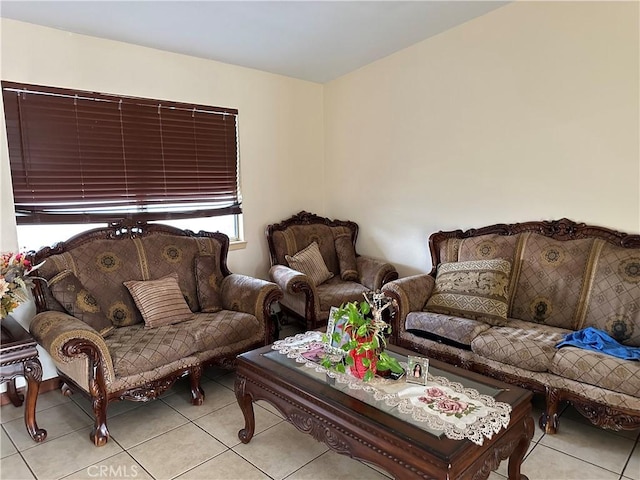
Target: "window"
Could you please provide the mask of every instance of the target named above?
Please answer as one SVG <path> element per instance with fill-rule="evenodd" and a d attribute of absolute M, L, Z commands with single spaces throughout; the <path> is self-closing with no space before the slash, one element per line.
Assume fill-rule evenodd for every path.
<path fill-rule="evenodd" d="M 3 96 L 17 225 L 70 224 L 102 224 L 124 218 L 171 223 L 182 219 L 195 219 L 207 217 L 228 217 L 222 224 L 233 225 L 234 232 L 226 232 L 231 238 L 238 238 L 238 217 L 241 213 L 238 171 L 237 110 L 233 109 L 120 96 L 48 87 L 2 82 Z"/>

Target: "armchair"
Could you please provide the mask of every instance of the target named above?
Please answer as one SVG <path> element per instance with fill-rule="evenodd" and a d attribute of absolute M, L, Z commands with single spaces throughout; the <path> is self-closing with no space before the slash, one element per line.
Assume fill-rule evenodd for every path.
<path fill-rule="evenodd" d="M 363 292 L 379 289 L 386 283 L 399 278 L 395 267 L 389 263 L 364 255 L 357 255 L 355 248 L 359 225 L 351 221 L 332 220 L 303 211 L 286 220 L 267 226 L 266 231 L 271 264 L 269 273 L 271 280 L 279 286 L 284 294 L 279 303 L 284 312 L 305 323 L 307 329 L 311 330 L 326 325 L 331 307 L 340 305 L 346 302 L 363 300 Z M 317 257 L 317 250 L 321 254 L 321 259 Z"/>

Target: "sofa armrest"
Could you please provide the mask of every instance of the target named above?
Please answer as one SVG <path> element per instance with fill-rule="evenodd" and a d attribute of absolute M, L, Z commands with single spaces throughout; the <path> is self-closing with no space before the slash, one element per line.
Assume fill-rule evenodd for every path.
<path fill-rule="evenodd" d="M 391 264 L 375 258 L 364 255 L 361 255 L 356 258 L 358 272 L 360 277 L 360 282 L 365 286 L 371 290 L 378 290 L 386 283 L 394 280 L 398 278 L 398 274 L 395 267 Z"/>
<path fill-rule="evenodd" d="M 408 313 L 414 311 L 422 311 L 433 290 L 435 284 L 435 280 L 433 276 L 426 274 L 418 274 L 393 281 L 386 284 L 382 287 L 382 292 L 387 296 L 395 300 L 394 306 L 395 310 L 392 320 L 392 338 L 397 340 L 401 333 L 405 331 L 405 323 Z"/>
<path fill-rule="evenodd" d="M 272 325 L 271 312 L 271 305 L 282 297 L 282 292 L 279 287 L 275 283 L 241 274 L 231 274 L 224 278 L 221 285 L 221 290 L 222 304 L 224 309 L 237 311 L 247 313 L 255 316 L 258 321 L 265 324 L 265 344 L 269 343 L 273 340 L 272 336 L 275 331 L 275 325 Z"/>
<path fill-rule="evenodd" d="M 36 315 L 30 325 L 30 331 L 36 340 L 47 352 L 52 358 L 54 362 L 63 366 L 81 358 L 87 359 L 89 365 L 88 374 L 91 378 L 85 379 L 75 379 L 79 385 L 88 380 L 89 386 L 100 377 L 108 383 L 115 379 L 115 373 L 111 356 L 103 337 L 93 328 L 76 318 L 64 312 L 52 311 L 46 311 Z"/>
<path fill-rule="evenodd" d="M 316 289 L 312 281 L 307 275 L 283 265 L 275 265 L 270 268 L 269 273 L 271 279 L 285 292 L 292 294 L 304 292 L 309 293 L 317 299 Z"/>

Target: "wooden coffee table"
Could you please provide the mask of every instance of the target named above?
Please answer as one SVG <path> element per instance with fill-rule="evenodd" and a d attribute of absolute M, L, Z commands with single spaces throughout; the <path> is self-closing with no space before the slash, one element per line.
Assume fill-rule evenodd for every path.
<path fill-rule="evenodd" d="M 365 393 L 345 392 L 336 387 L 335 380 L 288 358 L 268 346 L 240 355 L 237 360 L 235 391 L 246 425 L 238 434 L 242 443 L 249 443 L 255 432 L 253 401 L 264 400 L 275 406 L 289 422 L 305 433 L 324 443 L 335 452 L 378 465 L 398 479 L 486 479 L 492 470 L 496 470 L 502 460 L 509 459 L 508 472 L 509 480 L 528 480 L 520 471 L 521 464 L 534 432 L 534 423 L 531 413 L 531 392 L 481 375 L 434 360 L 430 361 L 430 372 L 472 388 L 483 389 L 498 401 L 508 403 L 512 408 L 509 425 L 480 446 L 469 440 L 451 440 L 441 432 L 430 431 L 392 411 L 374 406 L 375 402 L 365 401 L 355 398 Z M 401 355 L 410 355 L 409 351 L 390 345 L 389 350 Z"/>

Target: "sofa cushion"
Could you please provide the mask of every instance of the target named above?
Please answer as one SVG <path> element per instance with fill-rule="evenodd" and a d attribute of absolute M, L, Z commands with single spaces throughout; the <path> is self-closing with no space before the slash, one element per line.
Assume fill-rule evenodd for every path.
<path fill-rule="evenodd" d="M 589 293 L 586 302 L 584 319 L 578 324 L 578 329 L 591 326 L 606 332 L 621 344 L 636 347 L 640 346 L 640 248 L 631 249 L 615 246 L 600 240 L 596 240 L 597 253 L 594 257 L 593 276 Z"/>
<path fill-rule="evenodd" d="M 316 286 L 321 284 L 335 275 L 328 270 L 321 254 L 317 243 L 314 241 L 306 247 L 298 252 L 294 256 L 286 255 L 285 258 L 291 268 L 307 275 Z"/>
<path fill-rule="evenodd" d="M 434 290 L 425 307 L 426 311 L 473 319 L 480 320 L 492 325 L 502 325 L 506 324 L 508 306 L 508 288 L 511 265 L 509 261 L 500 259 L 445 263 L 438 266 Z"/>
<path fill-rule="evenodd" d="M 213 313 L 222 310 L 222 302 L 220 294 L 220 288 L 218 282 L 222 277 L 219 266 L 217 264 L 217 256 L 211 255 L 199 255 L 195 257 L 195 271 L 197 290 L 197 294 L 201 312 Z"/>
<path fill-rule="evenodd" d="M 336 276 L 321 285 L 317 287 L 321 312 L 328 312 L 332 306 L 339 306 L 343 303 L 355 301 L 364 301 L 363 293 L 368 292 L 368 288 L 360 283 L 345 281 Z"/>
<path fill-rule="evenodd" d="M 105 341 L 111 355 L 115 373 L 117 377 L 124 377 L 151 371 L 157 368 L 188 356 L 198 351 L 198 345 L 190 330 L 180 325 L 168 325 L 150 329 L 141 324 L 118 328 Z"/>
<path fill-rule="evenodd" d="M 551 239 L 543 235 L 531 233 L 527 235 L 522 247 L 519 276 L 512 303 L 511 316 L 523 320 L 572 330 L 576 328 L 576 314 L 580 309 L 588 279 L 586 275 L 588 262 L 594 242 L 593 238 L 580 239 L 564 241 Z"/>
<path fill-rule="evenodd" d="M 545 326 L 517 320 L 511 320 L 508 326 L 491 328 L 475 337 L 471 343 L 471 348 L 474 353 L 495 361 L 519 367 L 527 370 L 541 372 L 548 371 L 557 349 L 555 345 L 562 340 L 569 330 Z"/>
<path fill-rule="evenodd" d="M 335 239 L 335 246 L 342 280 L 349 281 L 359 281 L 359 276 L 357 266 L 355 249 L 351 240 L 351 235 L 347 233 L 337 235 Z"/>
<path fill-rule="evenodd" d="M 62 272 L 50 279 L 48 283 L 54 297 L 65 309 L 69 314 L 82 321 L 93 328 L 100 333 L 103 337 L 107 337 L 115 328 L 111 322 L 104 314 L 96 299 L 82 284 L 72 271 L 68 270 L 63 270 Z"/>
<path fill-rule="evenodd" d="M 246 313 L 228 310 L 222 310 L 214 314 L 212 313 L 197 313 L 189 320 L 180 326 L 191 332 L 196 342 L 197 352 L 215 349 L 225 345 L 231 346 L 241 342 L 254 336 L 261 327 L 260 323 L 255 316 Z"/>
<path fill-rule="evenodd" d="M 143 281 L 128 281 L 123 283 L 129 290 L 135 302 L 143 317 L 144 321 L 146 327 L 158 327 L 181 322 L 187 320 L 192 317 L 192 313 L 184 298 L 179 286 L 177 274 L 174 273 L 160 279 Z"/>
<path fill-rule="evenodd" d="M 423 334 L 429 338 L 445 339 L 467 347 L 471 345 L 471 341 L 479 334 L 491 328 L 488 324 L 471 319 L 456 317 L 430 312 L 410 312 L 406 318 L 405 329 L 415 334 L 419 335 Z"/>
<path fill-rule="evenodd" d="M 640 362 L 625 360 L 601 353 L 570 346 L 558 348 L 550 367 L 551 372 L 566 378 L 634 396 L 640 397 Z"/>

